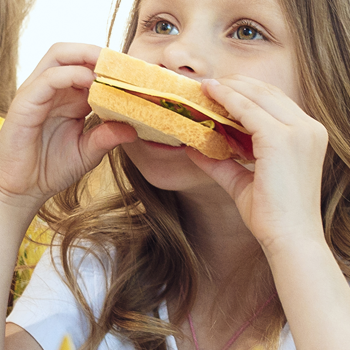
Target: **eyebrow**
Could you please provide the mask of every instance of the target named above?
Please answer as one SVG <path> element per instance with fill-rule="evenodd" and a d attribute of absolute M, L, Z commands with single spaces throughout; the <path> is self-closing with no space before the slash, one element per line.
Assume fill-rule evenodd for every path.
<path fill-rule="evenodd" d="M 276 7 L 282 11 L 280 1 L 276 0 L 248 0 L 249 3 L 248 6 L 256 6 L 269 9 L 271 10 L 269 11 L 276 10 Z M 242 5 L 247 6 L 247 0 L 231 0 L 232 4 L 230 5 L 234 5 L 234 4 L 242 6 Z M 175 0 L 157 0 L 160 2 L 171 4 L 173 4 Z M 151 0 L 140 0 L 139 5 L 140 6 L 145 3 L 146 3 Z M 217 2 L 224 1 L 226 0 L 216 0 Z M 185 0 L 179 0 L 182 1 L 187 1 Z"/>
<path fill-rule="evenodd" d="M 271 5 L 274 4 L 279 5 L 279 1 L 271 0 L 249 0 L 249 6 L 250 4 L 255 5 L 263 5 L 265 6 L 267 4 Z M 235 2 L 242 3 L 242 5 L 247 5 L 247 0 L 231 0 L 231 2 Z M 159 0 L 157 1 L 163 2 L 174 3 L 174 0 Z M 150 0 L 140 0 L 140 3 L 144 3 Z M 220 0 L 216 0 L 217 2 L 221 2 L 220 1 Z M 187 0 L 183 0 L 181 1 L 185 1 Z M 221 0 L 222 1 L 226 1 L 225 0 Z"/>

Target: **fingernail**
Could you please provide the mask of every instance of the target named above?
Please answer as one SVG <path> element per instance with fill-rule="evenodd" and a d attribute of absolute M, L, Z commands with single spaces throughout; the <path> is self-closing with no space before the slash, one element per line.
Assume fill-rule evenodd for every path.
<path fill-rule="evenodd" d="M 221 84 L 215 79 L 207 79 L 206 82 L 207 80 L 207 84 L 213 86 L 217 86 Z"/>

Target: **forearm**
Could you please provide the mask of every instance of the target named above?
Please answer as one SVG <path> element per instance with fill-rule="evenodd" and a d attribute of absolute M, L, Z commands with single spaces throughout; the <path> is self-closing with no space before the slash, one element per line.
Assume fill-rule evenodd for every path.
<path fill-rule="evenodd" d="M 342 350 L 349 347 L 350 341 L 350 288 L 330 250 L 325 241 L 305 240 L 303 242 L 293 241 L 281 248 L 276 249 L 272 254 L 271 251 L 266 252 L 274 277 L 277 289 L 285 312 L 298 350 Z"/>
<path fill-rule="evenodd" d="M 25 208 L 11 208 L 10 206 L 4 205 L 0 201 L 0 255 L 1 259 L 0 268 L 1 281 L 0 286 L 0 323 L 0 332 L 1 336 L 0 341 L 0 349 L 4 349 L 4 341 L 5 323 L 8 299 L 15 265 L 17 260 L 18 249 L 34 214 L 31 210 L 26 211 Z"/>

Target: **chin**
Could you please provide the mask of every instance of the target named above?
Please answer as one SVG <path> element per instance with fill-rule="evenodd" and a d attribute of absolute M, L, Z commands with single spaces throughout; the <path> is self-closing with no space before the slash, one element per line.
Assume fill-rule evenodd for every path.
<path fill-rule="evenodd" d="M 185 147 L 172 147 L 164 146 L 143 141 L 139 139 L 133 143 L 122 145 L 125 152 L 147 181 L 154 186 L 161 189 L 172 191 L 184 191 L 212 184 L 214 181 L 193 163 L 188 157 L 185 151 Z"/>

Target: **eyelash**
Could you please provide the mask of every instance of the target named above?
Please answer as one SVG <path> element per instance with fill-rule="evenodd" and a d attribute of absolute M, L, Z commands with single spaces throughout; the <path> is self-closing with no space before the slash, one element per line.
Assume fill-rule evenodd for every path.
<path fill-rule="evenodd" d="M 240 20 L 230 27 L 235 30 L 229 35 L 233 35 L 240 27 L 248 27 L 254 30 L 258 34 L 262 36 L 262 40 L 266 41 L 270 41 L 266 38 L 266 36 L 260 28 L 256 23 L 252 21 L 247 19 L 242 19 L 244 20 Z M 171 25 L 171 22 L 159 16 L 154 16 L 150 15 L 147 19 L 141 21 L 141 27 L 143 31 L 145 31 L 149 30 L 157 23 L 161 21 L 170 23 Z"/>
<path fill-rule="evenodd" d="M 235 30 L 229 35 L 232 35 L 237 32 L 239 28 L 244 27 L 248 27 L 252 29 L 258 34 L 262 36 L 262 40 L 265 41 L 269 41 L 266 36 L 265 34 L 258 25 L 254 22 L 248 19 L 242 19 L 244 20 L 240 20 L 233 25 L 232 26 L 231 28 Z"/>
<path fill-rule="evenodd" d="M 154 16 L 150 15 L 147 19 L 141 21 L 141 26 L 143 31 L 145 31 L 151 29 L 153 25 L 160 21 L 169 22 L 165 20 L 162 17 L 158 16 Z"/>

